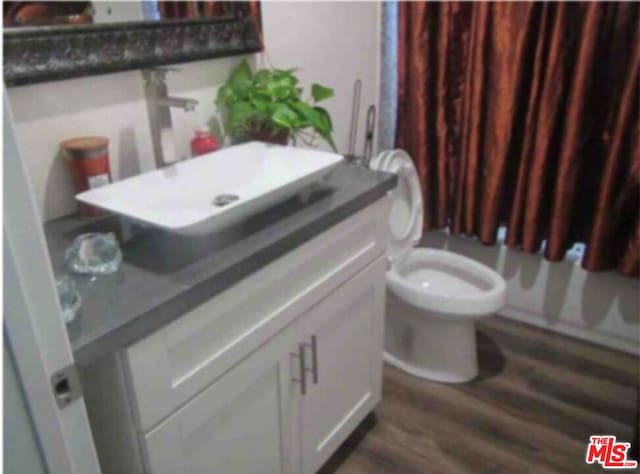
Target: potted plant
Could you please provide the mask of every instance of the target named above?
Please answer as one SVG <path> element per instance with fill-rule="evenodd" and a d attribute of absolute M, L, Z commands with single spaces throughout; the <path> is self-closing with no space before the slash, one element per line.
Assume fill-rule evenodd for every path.
<path fill-rule="evenodd" d="M 336 151 L 332 135 L 332 122 L 328 111 L 316 104 L 321 101 L 333 96 L 333 90 L 315 83 L 311 87 L 311 97 L 308 101 L 302 98 L 303 88 L 298 85 L 299 81 L 294 74 L 295 70 L 261 69 L 253 73 L 245 60 L 232 71 L 226 82 L 219 89 L 215 103 L 224 109 L 223 121 L 226 134 L 230 136 L 234 142 L 257 140 L 287 145 L 288 140 L 300 138 L 308 143 L 312 143 L 317 133 L 322 138 Z"/>

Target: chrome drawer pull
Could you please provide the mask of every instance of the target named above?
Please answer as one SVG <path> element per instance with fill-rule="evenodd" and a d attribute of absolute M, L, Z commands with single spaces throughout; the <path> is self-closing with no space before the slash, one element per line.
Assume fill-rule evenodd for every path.
<path fill-rule="evenodd" d="M 311 338 L 312 361 L 313 373 L 312 371 L 313 377 L 313 383 L 318 384 L 319 377 L 318 366 L 317 343 L 317 339 L 316 335 L 312 335 Z"/>
<path fill-rule="evenodd" d="M 318 368 L 317 345 L 317 338 L 314 334 L 311 337 L 311 343 L 304 343 L 301 345 L 311 348 L 312 358 L 312 368 L 306 370 L 312 373 L 312 379 L 314 384 L 318 384 Z"/>
<path fill-rule="evenodd" d="M 306 395 L 307 390 L 306 373 L 307 369 L 306 368 L 305 344 L 300 342 L 298 349 L 298 353 L 291 353 L 291 356 L 298 358 L 299 362 L 300 378 L 292 378 L 293 381 L 300 383 L 301 387 L 301 394 Z"/>

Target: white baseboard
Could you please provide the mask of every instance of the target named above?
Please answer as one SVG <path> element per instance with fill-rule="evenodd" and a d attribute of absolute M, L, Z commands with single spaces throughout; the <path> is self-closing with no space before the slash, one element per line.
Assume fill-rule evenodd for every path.
<path fill-rule="evenodd" d="M 623 340 L 618 337 L 607 334 L 603 334 L 590 329 L 579 327 L 561 320 L 551 324 L 539 315 L 527 312 L 517 308 L 506 306 L 499 314 L 504 317 L 545 329 L 556 332 L 621 351 L 640 357 L 640 348 L 636 343 Z"/>

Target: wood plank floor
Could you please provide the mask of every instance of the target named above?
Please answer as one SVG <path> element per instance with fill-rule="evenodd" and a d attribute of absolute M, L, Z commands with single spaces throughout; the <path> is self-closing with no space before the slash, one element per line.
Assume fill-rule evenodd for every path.
<path fill-rule="evenodd" d="M 615 434 L 621 440 L 640 443 L 637 437 L 640 368 L 638 358 L 499 317 L 478 324 L 480 376 L 467 384 L 449 385 L 428 382 L 405 374 L 389 366 L 384 369 L 383 399 L 373 416 L 369 416 L 321 470 L 321 474 L 434 473 L 560 473 L 603 472 L 599 465 L 586 465 L 584 459 L 588 437 L 592 434 Z"/>

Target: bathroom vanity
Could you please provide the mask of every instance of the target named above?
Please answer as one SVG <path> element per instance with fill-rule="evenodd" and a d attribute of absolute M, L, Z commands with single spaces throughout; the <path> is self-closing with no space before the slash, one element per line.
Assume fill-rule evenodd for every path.
<path fill-rule="evenodd" d="M 381 389 L 386 259 L 384 255 L 389 203 L 386 194 L 395 184 L 395 176 L 342 164 L 331 174 L 323 191 L 303 202 L 296 198 L 268 210 L 245 223 L 214 236 L 191 238 L 150 231 L 122 245 L 125 258 L 119 275 L 103 282 L 79 282 L 85 305 L 76 326 L 69 327 L 72 345 L 80 368 L 90 418 L 103 473 L 193 474 L 216 473 L 315 473 L 381 398 Z M 71 237 L 87 230 L 87 223 L 68 217 L 45 226 L 54 268 L 61 263 L 61 250 Z M 171 255 L 153 260 L 161 248 Z"/>

